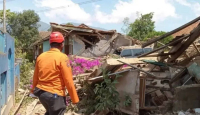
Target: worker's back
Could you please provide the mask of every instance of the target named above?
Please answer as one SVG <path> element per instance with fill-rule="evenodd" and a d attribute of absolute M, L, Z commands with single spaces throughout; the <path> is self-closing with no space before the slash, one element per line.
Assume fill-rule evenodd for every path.
<path fill-rule="evenodd" d="M 38 83 L 36 87 L 54 94 L 55 93 L 59 95 L 64 96 L 65 94 L 65 86 L 62 75 L 61 74 L 61 61 L 62 59 L 66 59 L 67 57 L 66 55 L 62 53 L 57 49 L 54 49 L 54 48 L 49 51 L 42 53 L 37 59 L 37 63 L 36 61 L 38 68 Z M 70 71 L 69 72 L 70 74 Z"/>

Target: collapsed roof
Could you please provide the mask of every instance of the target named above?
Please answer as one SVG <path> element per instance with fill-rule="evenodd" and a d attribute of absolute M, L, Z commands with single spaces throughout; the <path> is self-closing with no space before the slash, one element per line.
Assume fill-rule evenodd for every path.
<path fill-rule="evenodd" d="M 57 31 L 61 32 L 64 36 L 66 40 L 66 42 L 65 43 L 69 45 L 75 45 L 77 46 L 73 46 L 73 51 L 71 51 L 72 54 L 86 57 L 96 57 L 106 55 L 110 53 L 113 53 L 116 48 L 123 46 L 130 46 L 135 44 L 140 45 L 141 45 L 140 41 L 137 40 L 127 36 L 121 34 L 116 32 L 116 30 L 105 30 L 95 29 L 88 26 L 84 24 L 78 25 L 80 26 L 66 25 L 60 24 L 60 25 L 56 23 L 51 23 L 50 22 L 52 31 Z M 36 45 L 40 44 L 44 41 L 48 40 L 50 35 L 49 31 L 48 33 L 47 31 L 46 34 L 42 35 L 43 31 L 40 35 L 44 37 L 43 38 L 34 43 L 33 46 Z M 71 40 L 68 39 L 73 39 L 73 44 Z M 44 36 L 47 35 L 49 36 Z"/>
<path fill-rule="evenodd" d="M 186 60 L 193 58 L 195 56 L 200 55 L 199 49 L 197 47 L 195 43 L 195 39 L 196 41 L 198 37 L 199 39 L 200 33 L 200 22 L 199 24 L 200 17 L 197 18 L 187 23 L 182 26 L 167 33 L 161 36 L 154 39 L 151 39 L 142 45 L 142 47 L 145 47 L 151 44 L 156 43 L 160 40 L 161 40 L 171 35 L 176 37 L 173 39 L 168 43 L 158 48 L 157 48 L 150 52 L 143 54 L 137 57 L 142 57 L 146 56 L 155 52 L 159 52 L 157 56 L 159 56 L 159 60 L 162 61 L 166 61 L 169 63 L 179 63 L 179 64 L 187 62 Z M 192 47 L 193 49 L 193 54 L 188 55 L 189 52 L 187 51 Z M 168 52 L 167 50 L 167 53 L 165 48 L 169 48 Z M 190 50 L 191 52 L 191 49 Z"/>

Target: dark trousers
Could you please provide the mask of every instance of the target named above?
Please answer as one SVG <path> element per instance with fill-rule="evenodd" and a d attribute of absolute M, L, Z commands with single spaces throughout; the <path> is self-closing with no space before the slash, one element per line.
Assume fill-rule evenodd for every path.
<path fill-rule="evenodd" d="M 46 111 L 45 115 L 64 115 L 64 114 L 66 110 L 66 98 L 61 96 L 56 96 L 55 98 L 55 95 L 51 93 L 44 91 L 38 88 L 35 88 L 33 94 L 34 92 L 34 95 L 38 97 L 43 106 L 45 107 Z"/>

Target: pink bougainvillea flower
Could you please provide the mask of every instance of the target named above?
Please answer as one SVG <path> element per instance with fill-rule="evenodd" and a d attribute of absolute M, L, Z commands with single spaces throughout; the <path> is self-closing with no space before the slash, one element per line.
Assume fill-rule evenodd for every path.
<path fill-rule="evenodd" d="M 34 86 L 30 85 L 30 89 L 31 88 Z"/>
<path fill-rule="evenodd" d="M 123 67 L 127 67 L 129 65 L 123 65 Z"/>
<path fill-rule="evenodd" d="M 96 66 L 97 66 L 101 65 L 100 60 L 101 59 L 92 60 L 88 60 L 80 58 L 73 58 L 75 59 L 71 60 L 70 64 L 71 64 L 73 75 L 76 75 L 81 74 L 85 72 L 85 70 L 89 70 Z"/>

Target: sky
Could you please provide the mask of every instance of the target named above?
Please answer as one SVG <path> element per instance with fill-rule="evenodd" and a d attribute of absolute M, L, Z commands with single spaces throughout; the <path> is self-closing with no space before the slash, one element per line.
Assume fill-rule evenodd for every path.
<path fill-rule="evenodd" d="M 39 14 L 41 21 L 49 24 L 49 22 L 54 22 L 59 24 L 71 22 L 78 23 L 84 23 L 91 26 L 103 28 L 109 30 L 115 29 L 119 32 L 122 32 L 121 28 L 123 27 L 123 22 L 124 18 L 128 17 L 131 24 L 138 17 L 138 12 L 142 14 L 151 13 L 149 12 L 154 12 L 153 20 L 155 21 L 155 29 L 158 31 L 170 31 L 192 20 L 200 15 L 200 0 L 6 0 L 6 9 L 10 9 L 12 11 L 20 12 L 24 10 L 29 10 L 27 9 L 35 10 Z M 2 0 L 0 0 L 0 5 L 2 5 L 1 9 L 3 9 L 3 4 Z"/>

